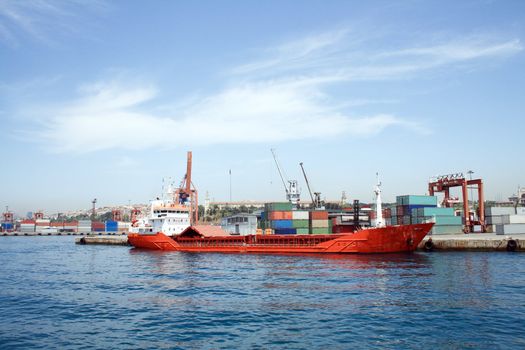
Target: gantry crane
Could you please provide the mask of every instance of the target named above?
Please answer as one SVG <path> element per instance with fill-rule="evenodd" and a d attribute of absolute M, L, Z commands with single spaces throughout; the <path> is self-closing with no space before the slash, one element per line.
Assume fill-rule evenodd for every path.
<path fill-rule="evenodd" d="M 444 202 L 445 207 L 452 207 L 450 193 L 450 188 L 455 187 L 462 187 L 463 205 L 464 221 L 465 227 L 464 229 L 465 233 L 473 232 L 473 226 L 477 224 L 481 226 L 482 232 L 486 232 L 486 226 L 484 212 L 484 198 L 483 181 L 480 179 L 473 179 L 467 180 L 462 172 L 461 173 L 453 174 L 439 176 L 429 182 L 429 193 L 432 197 L 435 192 L 444 192 L 445 195 Z M 479 220 L 476 221 L 470 216 L 468 192 L 467 190 L 469 185 L 474 185 L 477 187 L 479 204 L 478 211 L 478 216 Z"/>
<path fill-rule="evenodd" d="M 300 192 L 298 188 L 298 184 L 297 180 L 290 180 L 286 179 L 286 181 L 278 161 L 276 153 L 274 149 L 271 149 L 272 154 L 285 190 L 287 200 L 291 203 L 293 208 L 296 209 L 298 204 L 300 200 Z M 287 187 L 286 182 L 289 182 Z"/>

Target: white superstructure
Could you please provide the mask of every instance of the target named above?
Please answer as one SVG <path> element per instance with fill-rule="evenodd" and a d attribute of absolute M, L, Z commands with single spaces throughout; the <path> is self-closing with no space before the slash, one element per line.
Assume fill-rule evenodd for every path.
<path fill-rule="evenodd" d="M 147 216 L 139 218 L 132 225 L 130 232 L 135 233 L 150 234 L 156 234 L 157 232 L 161 232 L 167 235 L 175 235 L 180 233 L 190 226 L 190 203 L 187 201 L 180 203 L 176 201 L 176 193 L 172 190 L 172 186 L 170 185 L 166 193 L 165 198 L 161 199 L 158 198 L 151 202 L 150 210 Z"/>

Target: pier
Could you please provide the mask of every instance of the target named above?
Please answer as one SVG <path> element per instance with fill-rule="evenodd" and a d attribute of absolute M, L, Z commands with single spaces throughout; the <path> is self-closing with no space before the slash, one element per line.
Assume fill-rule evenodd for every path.
<path fill-rule="evenodd" d="M 125 246 L 129 245 L 128 243 L 128 239 L 126 235 L 122 236 L 122 235 L 118 236 L 112 235 L 113 236 L 105 235 L 100 236 L 92 236 L 78 237 L 75 239 L 75 243 L 78 244 L 102 245 L 121 245 Z"/>
<path fill-rule="evenodd" d="M 521 251 L 525 251 L 525 234 L 507 235 L 485 234 L 458 234 L 456 235 L 433 235 L 425 237 L 418 247 L 418 250 L 435 251 Z"/>

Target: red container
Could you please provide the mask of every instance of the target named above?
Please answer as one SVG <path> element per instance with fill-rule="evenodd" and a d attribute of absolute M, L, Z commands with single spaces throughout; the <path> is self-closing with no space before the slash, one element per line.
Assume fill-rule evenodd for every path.
<path fill-rule="evenodd" d="M 95 230 L 103 229 L 102 230 L 106 229 L 105 228 L 105 224 L 102 222 L 92 222 L 92 226 L 91 224 L 92 230 L 96 231 Z"/>
<path fill-rule="evenodd" d="M 405 214 L 404 215 L 405 209 L 404 211 L 404 206 L 399 205 L 398 207 L 397 205 L 397 216 L 404 216 Z"/>
<path fill-rule="evenodd" d="M 309 214 L 310 220 L 327 220 L 328 218 L 328 212 L 326 211 L 310 211 Z"/>
<path fill-rule="evenodd" d="M 272 211 L 274 212 L 269 212 L 269 219 L 273 221 L 274 220 L 292 220 L 292 212 L 290 211 Z"/>

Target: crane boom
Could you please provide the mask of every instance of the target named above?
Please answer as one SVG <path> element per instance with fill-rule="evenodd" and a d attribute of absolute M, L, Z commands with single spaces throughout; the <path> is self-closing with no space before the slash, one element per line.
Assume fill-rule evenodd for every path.
<path fill-rule="evenodd" d="M 188 151 L 187 156 L 187 167 L 186 178 L 185 191 L 186 193 L 190 193 L 191 189 L 191 181 L 192 161 L 192 152 L 190 151 Z"/>
<path fill-rule="evenodd" d="M 307 186 L 312 202 L 312 203 L 315 207 L 315 202 L 314 197 L 311 190 L 308 179 L 303 166 L 303 164 L 301 161 L 300 166 L 301 168 L 306 182 Z"/>
<path fill-rule="evenodd" d="M 289 194 L 289 191 L 286 185 L 286 182 L 282 173 L 282 172 L 281 168 L 277 159 L 277 156 L 274 149 L 272 147 L 271 151 L 275 162 L 281 179 L 287 195 Z"/>

